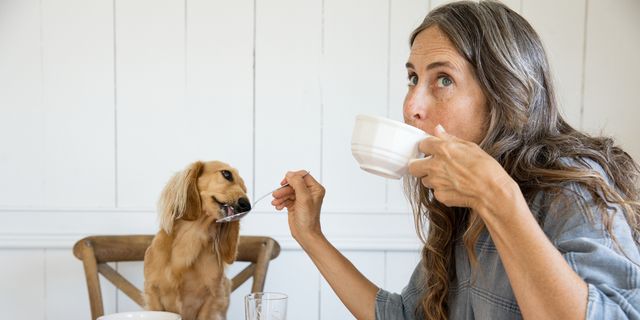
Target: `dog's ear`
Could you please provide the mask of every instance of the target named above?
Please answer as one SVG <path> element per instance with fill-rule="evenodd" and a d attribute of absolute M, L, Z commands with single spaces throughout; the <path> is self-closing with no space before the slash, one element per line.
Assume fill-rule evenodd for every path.
<path fill-rule="evenodd" d="M 190 220 L 194 220 L 198 218 L 201 212 L 202 207 L 197 182 L 198 178 L 203 170 L 204 164 L 198 161 L 190 165 L 184 170 L 174 175 L 163 190 L 158 204 L 160 224 L 162 229 L 168 234 L 170 234 L 175 220 L 179 219 Z"/>
<path fill-rule="evenodd" d="M 231 264 L 235 261 L 237 254 L 237 249 L 239 238 L 239 232 L 240 226 L 239 221 L 234 221 L 227 223 L 217 224 L 216 233 L 213 238 L 215 242 L 214 245 L 217 249 L 219 255 L 225 263 Z"/>

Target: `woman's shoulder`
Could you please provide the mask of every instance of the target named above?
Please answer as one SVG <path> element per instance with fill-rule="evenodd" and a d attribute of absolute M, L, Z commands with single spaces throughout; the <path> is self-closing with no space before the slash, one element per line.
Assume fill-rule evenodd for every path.
<path fill-rule="evenodd" d="M 531 202 L 535 207 L 548 210 L 551 206 L 566 205 L 575 206 L 580 204 L 586 206 L 603 196 L 601 190 L 596 189 L 582 177 L 596 177 L 602 179 L 605 185 L 615 191 L 616 187 L 604 167 L 592 159 L 586 158 L 562 158 L 560 160 L 563 165 L 569 168 L 577 169 L 582 172 L 580 179 L 577 174 L 573 175 L 567 175 L 564 182 L 560 181 L 555 188 L 543 188 L 535 194 Z"/>
<path fill-rule="evenodd" d="M 629 242 L 628 245 L 635 246 L 632 229 L 626 217 L 623 207 L 616 203 L 609 202 L 601 190 L 578 180 L 565 182 L 560 189 L 551 191 L 539 191 L 529 205 L 531 210 L 550 240 L 556 244 L 560 242 L 581 237 L 599 239 L 606 243 L 613 245 L 611 241 L 612 237 L 624 242 Z M 595 161 L 585 158 L 578 159 L 563 159 L 566 165 L 583 169 L 591 175 L 599 175 L 613 192 L 617 192 L 615 186 L 603 167 Z"/>

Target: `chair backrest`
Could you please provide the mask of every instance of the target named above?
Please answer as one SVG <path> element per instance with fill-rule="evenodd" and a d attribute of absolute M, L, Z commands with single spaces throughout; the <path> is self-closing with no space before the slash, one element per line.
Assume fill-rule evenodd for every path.
<path fill-rule="evenodd" d="M 96 319 L 104 314 L 104 310 L 98 273 L 102 275 L 141 307 L 144 303 L 142 291 L 136 287 L 110 266 L 106 263 L 112 262 L 143 261 L 146 250 L 151 243 L 154 235 L 106 235 L 104 236 L 90 236 L 77 241 L 73 248 L 73 253 L 83 263 L 89 296 L 92 319 Z M 250 278 L 253 277 L 251 292 L 258 292 L 263 291 L 266 275 L 270 261 L 278 256 L 280 251 L 280 246 L 275 240 L 269 237 L 245 236 L 240 236 L 238 247 L 238 255 L 236 261 L 250 262 L 249 265 L 232 278 L 232 291 L 236 289 Z"/>

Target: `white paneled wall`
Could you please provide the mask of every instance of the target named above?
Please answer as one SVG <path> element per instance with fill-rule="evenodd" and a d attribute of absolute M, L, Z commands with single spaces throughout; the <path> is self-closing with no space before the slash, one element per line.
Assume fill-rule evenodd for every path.
<path fill-rule="evenodd" d="M 638 57 L 640 50 L 640 37 L 637 32 L 640 28 L 640 1 L 631 0 L 614 2 L 604 1 L 589 1 L 587 5 L 586 28 L 587 37 L 585 47 L 583 103 L 583 128 L 595 133 L 603 132 L 608 135 L 614 136 L 636 159 L 640 158 L 640 130 L 638 124 L 640 120 L 640 103 L 638 97 L 638 75 L 640 75 L 640 63 Z"/>
<path fill-rule="evenodd" d="M 0 252 L 0 283 L 2 284 L 0 292 L 0 305 L 3 309 L 3 316 L 7 318 L 24 319 L 44 319 L 46 314 L 45 271 L 45 250 L 41 249 L 31 249 L 25 250 L 5 249 Z"/>
<path fill-rule="evenodd" d="M 41 4 L 39 0 L 28 0 L 24 1 L 0 1 L 0 73 L 0 104 L 2 112 L 0 119 L 0 182 L 0 202 L 7 206 L 44 206 L 45 183 L 41 177 L 45 174 L 44 147 L 45 142 L 44 135 L 45 125 L 43 99 L 43 84 L 41 38 Z"/>
<path fill-rule="evenodd" d="M 44 147 L 37 161 L 44 161 L 44 173 L 41 179 L 44 183 L 43 204 L 47 207 L 110 207 L 115 196 L 114 122 L 113 10 L 111 1 L 55 0 L 42 0 L 41 5 L 41 33 L 43 102 L 43 112 L 39 115 L 44 118 Z M 91 192 L 85 192 L 90 185 Z"/>
<path fill-rule="evenodd" d="M 554 75 L 555 84 L 558 91 L 558 101 L 562 111 L 572 126 L 580 128 L 582 124 L 582 97 L 584 50 L 584 28 L 586 0 L 570 0 L 564 1 L 542 0 L 523 0 L 522 11 L 523 16 L 528 19 L 543 39 Z"/>
<path fill-rule="evenodd" d="M 76 240 L 88 234 L 153 233 L 158 229 L 154 211 L 157 196 L 170 175 L 196 160 L 219 159 L 238 167 L 253 198 L 276 188 L 286 170 L 307 169 L 328 188 L 322 220 L 325 234 L 377 285 L 396 292 L 402 289 L 418 261 L 420 246 L 399 181 L 387 181 L 361 172 L 351 156 L 349 146 L 353 117 L 360 112 L 402 119 L 409 35 L 429 9 L 450 1 L 443 0 L 175 0 L 0 0 L 0 219 L 0 314 L 6 319 L 89 319 L 88 300 L 82 266 L 69 250 Z M 590 0 L 510 0 L 505 3 L 528 19 L 544 40 L 551 63 L 562 109 L 570 123 L 589 132 L 611 135 L 636 158 L 640 158 L 639 130 L 640 106 L 635 95 L 638 86 L 640 39 L 640 2 L 633 0 L 606 1 Z M 283 245 L 282 255 L 271 264 L 265 290 L 289 293 L 289 319 L 352 319 L 302 250 L 289 235 L 286 214 L 274 211 L 265 200 L 243 223 L 241 233 L 273 236 Z M 103 281 L 102 289 L 107 313 L 139 309 L 124 295 Z M 246 284 L 233 293 L 228 319 L 242 319 L 242 298 L 250 288 Z M 121 263 L 115 266 L 141 287 L 143 280 L 141 263 Z M 238 272 L 242 266 L 233 264 L 228 272 Z"/>
<path fill-rule="evenodd" d="M 212 108 L 202 108 L 195 112 L 186 105 L 186 47 L 185 1 L 179 0 L 115 1 L 115 39 L 114 43 L 116 67 L 116 118 L 117 136 L 115 142 L 117 146 L 117 172 L 118 190 L 116 207 L 147 207 L 155 201 L 162 187 L 169 177 L 171 168 L 180 169 L 199 156 L 194 150 L 201 149 L 206 142 L 213 143 L 202 135 L 186 134 L 193 127 L 199 127 L 191 119 L 211 119 L 210 127 L 214 126 L 213 120 L 215 115 Z"/>
<path fill-rule="evenodd" d="M 355 115 L 359 113 L 387 115 L 387 80 L 389 24 L 389 0 L 324 0 L 323 65 L 322 83 L 323 89 L 323 129 L 322 152 L 323 182 L 328 190 L 324 204 L 325 210 L 341 212 L 378 211 L 386 207 L 386 194 L 385 181 L 359 170 L 350 153 L 350 139 Z"/>
<path fill-rule="evenodd" d="M 253 69 L 254 31 L 253 0 L 188 0 L 186 4 L 186 109 L 187 117 L 182 131 L 172 131 L 180 140 L 191 140 L 182 165 L 193 159 L 220 159 L 234 165 L 241 173 L 248 185 L 252 187 L 254 173 L 253 164 L 253 136 L 254 126 L 252 121 L 253 113 Z"/>
<path fill-rule="evenodd" d="M 321 0 L 276 0 L 274 1 L 256 1 L 256 22 L 255 45 L 256 58 L 255 79 L 255 127 L 253 131 L 255 138 L 255 156 L 254 161 L 256 173 L 255 188 L 255 196 L 260 196 L 274 189 L 287 171 L 305 169 L 311 171 L 318 179 L 322 178 L 321 156 L 322 114 L 320 67 L 321 60 L 322 4 Z M 257 206 L 261 210 L 271 210 L 267 200 Z M 245 80 L 250 83 L 251 77 Z"/>

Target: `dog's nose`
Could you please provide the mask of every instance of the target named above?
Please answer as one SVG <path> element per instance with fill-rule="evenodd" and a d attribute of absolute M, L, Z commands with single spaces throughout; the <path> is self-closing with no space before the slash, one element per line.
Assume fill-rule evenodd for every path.
<path fill-rule="evenodd" d="M 251 210 L 251 205 L 248 199 L 243 197 L 238 199 L 238 205 L 240 209 L 240 212 L 246 212 Z"/>

